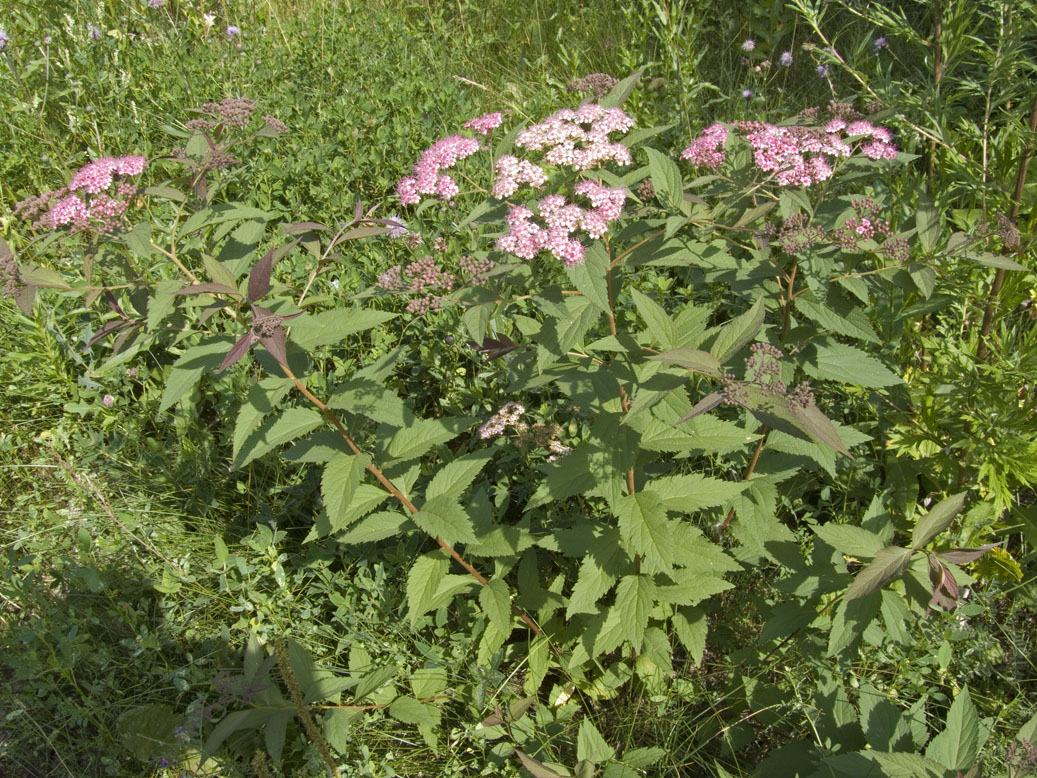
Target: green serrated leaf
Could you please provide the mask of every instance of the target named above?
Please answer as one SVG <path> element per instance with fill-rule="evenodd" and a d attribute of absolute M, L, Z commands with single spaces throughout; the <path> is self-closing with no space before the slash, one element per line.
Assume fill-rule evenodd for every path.
<path fill-rule="evenodd" d="M 617 507 L 620 532 L 629 551 L 642 556 L 645 571 L 651 573 L 672 571 L 673 555 L 673 538 L 669 521 L 666 517 L 661 498 L 654 492 L 647 490 L 622 497 Z"/>
<path fill-rule="evenodd" d="M 504 634 L 509 634 L 511 630 L 511 608 L 510 593 L 507 585 L 503 579 L 495 578 L 480 588 L 479 595 L 480 604 L 484 612 L 497 629 Z"/>
<path fill-rule="evenodd" d="M 369 542 L 374 542 L 398 535 L 410 519 L 406 516 L 397 512 L 384 511 L 369 515 L 343 536 L 337 538 L 338 542 L 346 544 L 357 544 Z"/>
<path fill-rule="evenodd" d="M 315 429 L 324 422 L 323 416 L 316 411 L 305 408 L 289 408 L 282 412 L 279 416 L 268 418 L 251 434 L 246 439 L 242 445 L 235 461 L 235 466 L 241 468 L 260 456 L 264 455 L 278 446 L 296 439 Z"/>
<path fill-rule="evenodd" d="M 648 163 L 653 187 L 660 200 L 672 211 L 679 211 L 683 200 L 683 183 L 681 174 L 676 162 L 666 155 L 648 146 L 644 147 L 648 157 Z"/>
<path fill-rule="evenodd" d="M 623 638 L 631 643 L 635 651 L 640 651 L 651 610 L 655 602 L 656 587 L 650 575 L 624 575 L 617 587 L 616 598 L 614 607 L 623 625 Z"/>
<path fill-rule="evenodd" d="M 607 743 L 590 720 L 585 718 L 580 725 L 577 738 L 577 759 L 582 760 L 587 760 L 591 762 L 598 763 L 612 759 L 615 755 L 615 749 Z"/>
<path fill-rule="evenodd" d="M 364 475 L 367 466 L 371 461 L 368 455 L 359 455 L 337 454 L 324 468 L 321 481 L 321 493 L 329 521 L 334 525 L 340 525 L 352 501 L 354 494 Z"/>
<path fill-rule="evenodd" d="M 293 320 L 291 330 L 291 341 L 308 350 L 324 345 L 341 344 L 347 336 L 366 331 L 377 327 L 398 316 L 394 313 L 369 309 L 339 308 L 315 314 L 308 314 Z"/>
<path fill-rule="evenodd" d="M 696 665 L 700 665 L 705 650 L 708 627 L 708 623 L 705 613 L 697 607 L 680 607 L 671 618 L 671 623 L 678 637 L 688 650 Z"/>
<path fill-rule="evenodd" d="M 404 723 L 417 725 L 422 724 L 433 724 L 434 720 L 426 705 L 412 697 L 406 696 L 396 697 L 389 707 L 388 712 L 394 718 Z"/>
<path fill-rule="evenodd" d="M 596 241 L 585 251 L 584 262 L 566 267 L 567 274 L 578 291 L 588 299 L 598 311 L 607 314 L 611 311 L 606 280 L 609 258 L 607 253 L 600 241 Z"/>
<path fill-rule="evenodd" d="M 737 352 L 754 338 L 763 326 L 765 314 L 764 300 L 761 295 L 749 310 L 723 325 L 719 330 L 710 350 L 713 355 L 720 363 L 724 363 L 733 357 Z"/>
<path fill-rule="evenodd" d="M 159 408 L 159 412 L 163 412 L 191 392 L 203 373 L 217 369 L 234 342 L 230 337 L 220 337 L 212 340 L 207 340 L 186 350 L 173 364 L 165 386 Z"/>
<path fill-rule="evenodd" d="M 421 456 L 435 446 L 452 440 L 478 420 L 471 417 L 450 417 L 438 419 L 416 419 L 414 423 L 397 431 L 389 442 L 388 449 L 389 456 L 400 461 L 404 461 Z"/>
<path fill-rule="evenodd" d="M 824 525 L 815 526 L 813 530 L 823 541 L 842 553 L 853 557 L 873 558 L 884 546 L 882 540 L 878 535 L 858 527 L 828 523 Z"/>
<path fill-rule="evenodd" d="M 931 740 L 926 749 L 925 756 L 952 770 L 963 771 L 968 769 L 975 763 L 982 745 L 980 720 L 966 685 L 957 695 L 948 712 L 945 728 Z"/>
<path fill-rule="evenodd" d="M 878 336 L 866 319 L 855 321 L 845 318 L 823 304 L 811 299 L 804 295 L 798 295 L 794 301 L 795 307 L 801 314 L 814 321 L 831 332 L 871 343 L 880 343 Z"/>
<path fill-rule="evenodd" d="M 958 513 L 962 510 L 967 493 L 963 492 L 948 497 L 930 509 L 928 513 L 918 519 L 912 533 L 912 550 L 918 550 L 923 548 L 934 538 L 948 527 Z"/>
<path fill-rule="evenodd" d="M 491 448 L 468 453 L 441 467 L 426 488 L 425 497 L 429 499 L 443 495 L 459 499 L 489 460 L 493 457 L 497 450 Z"/>
<path fill-rule="evenodd" d="M 417 526 L 435 538 L 440 538 L 452 545 L 458 542 L 468 544 L 477 542 L 472 519 L 454 497 L 443 494 L 426 501 L 417 513 L 410 518 Z"/>
<path fill-rule="evenodd" d="M 866 596 L 881 589 L 886 583 L 901 575 L 910 564 L 913 554 L 912 550 L 896 546 L 889 546 L 880 550 L 875 554 L 875 558 L 858 573 L 853 582 L 843 595 L 846 601 Z"/>
<path fill-rule="evenodd" d="M 880 362 L 859 349 L 843 344 L 816 342 L 807 351 L 812 353 L 803 365 L 804 371 L 812 377 L 867 387 L 883 387 L 903 383 L 902 379 L 893 373 Z"/>
<path fill-rule="evenodd" d="M 924 192 L 919 192 L 918 205 L 916 212 L 916 221 L 917 235 L 924 251 L 929 254 L 935 249 L 942 226 L 942 219 L 931 198 Z"/>
<path fill-rule="evenodd" d="M 396 393 L 375 380 L 361 376 L 355 376 L 338 387 L 327 403 L 330 408 L 339 409 L 399 428 L 412 424 L 416 421 L 412 411 Z"/>
<path fill-rule="evenodd" d="M 408 612 L 412 626 L 416 624 L 417 619 L 433 607 L 439 587 L 441 581 L 446 574 L 449 567 L 448 558 L 441 552 L 438 551 L 423 555 L 416 560 L 408 574 L 407 589 Z"/>

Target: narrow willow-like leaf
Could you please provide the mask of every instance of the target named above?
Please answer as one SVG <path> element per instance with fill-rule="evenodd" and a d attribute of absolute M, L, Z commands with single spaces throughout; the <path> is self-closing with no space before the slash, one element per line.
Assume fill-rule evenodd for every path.
<path fill-rule="evenodd" d="M 924 192 L 919 192 L 918 205 L 916 212 L 916 225 L 918 237 L 924 251 L 928 253 L 933 251 L 939 238 L 942 225 L 941 217 L 929 195 Z"/>

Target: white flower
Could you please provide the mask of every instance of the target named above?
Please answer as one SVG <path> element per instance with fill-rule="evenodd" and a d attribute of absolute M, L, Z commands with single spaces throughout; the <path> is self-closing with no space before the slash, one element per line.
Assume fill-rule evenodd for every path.
<path fill-rule="evenodd" d="M 208 29 L 213 27 L 215 23 L 216 15 L 215 13 L 203 13 L 202 18 L 204 26 Z"/>

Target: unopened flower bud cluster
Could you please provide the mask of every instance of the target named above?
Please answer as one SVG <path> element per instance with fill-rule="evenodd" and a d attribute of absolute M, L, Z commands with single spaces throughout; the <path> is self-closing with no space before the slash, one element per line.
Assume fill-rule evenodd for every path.
<path fill-rule="evenodd" d="M 798 408 L 803 409 L 814 405 L 815 399 L 808 382 L 804 381 L 789 390 L 785 383 L 780 377 L 782 370 L 780 360 L 785 356 L 781 349 L 770 344 L 756 342 L 750 348 L 751 356 L 745 360 L 745 368 L 746 380 L 740 381 L 728 372 L 723 375 L 721 392 L 724 403 L 729 405 L 748 406 L 750 400 L 748 391 L 748 387 L 756 387 L 768 396 L 783 398 L 790 410 Z"/>

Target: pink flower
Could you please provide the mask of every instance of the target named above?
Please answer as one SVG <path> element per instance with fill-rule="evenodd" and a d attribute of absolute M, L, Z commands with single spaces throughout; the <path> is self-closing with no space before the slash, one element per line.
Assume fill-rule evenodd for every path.
<path fill-rule="evenodd" d="M 397 185 L 396 190 L 403 204 L 415 204 L 420 201 L 420 194 L 435 194 L 446 200 L 453 198 L 458 192 L 456 184 L 449 176 L 442 175 L 441 171 L 454 167 L 457 162 L 470 156 L 481 148 L 479 141 L 459 135 L 453 135 L 441 139 L 424 151 L 420 159 L 412 168 L 413 176 L 404 177 Z"/>
<path fill-rule="evenodd" d="M 680 155 L 680 159 L 689 160 L 695 165 L 715 170 L 725 161 L 725 148 L 728 135 L 728 130 L 723 124 L 715 123 L 705 129 Z"/>
<path fill-rule="evenodd" d="M 463 124 L 463 128 L 471 130 L 481 135 L 485 135 L 500 125 L 502 121 L 502 114 L 499 112 L 494 112 L 470 120 Z"/>

